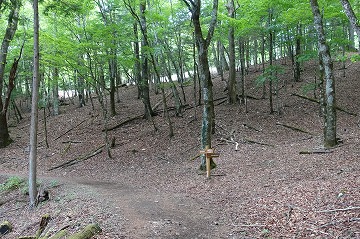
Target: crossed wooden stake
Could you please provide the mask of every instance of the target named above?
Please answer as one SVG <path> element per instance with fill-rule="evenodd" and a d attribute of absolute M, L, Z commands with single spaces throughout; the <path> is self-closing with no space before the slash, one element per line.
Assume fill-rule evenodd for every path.
<path fill-rule="evenodd" d="M 206 158 L 206 172 L 207 178 L 210 178 L 211 164 L 210 166 L 211 158 L 218 157 L 219 157 L 219 154 L 215 153 L 214 154 L 214 149 L 211 148 L 207 145 L 204 150 L 202 150 L 201 149 L 200 154 L 204 154 Z"/>

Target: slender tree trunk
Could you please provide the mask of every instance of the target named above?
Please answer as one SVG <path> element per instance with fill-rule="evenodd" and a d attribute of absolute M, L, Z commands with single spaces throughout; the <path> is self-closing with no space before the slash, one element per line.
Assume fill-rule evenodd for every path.
<path fill-rule="evenodd" d="M 135 81 L 137 85 L 138 89 L 138 99 L 142 98 L 141 97 L 142 86 L 141 85 L 141 68 L 140 49 L 138 35 L 138 27 L 136 21 L 133 26 L 134 34 L 134 56 L 135 60 L 134 65 L 134 75 Z"/>
<path fill-rule="evenodd" d="M 54 69 L 53 76 L 52 97 L 53 105 L 53 115 L 59 115 L 59 98 L 58 91 L 59 87 L 58 83 L 59 79 L 59 70 L 56 66 Z"/>
<path fill-rule="evenodd" d="M 310 2 L 314 18 L 314 22 L 315 26 L 318 36 L 318 49 L 321 60 L 323 67 L 324 76 L 325 82 L 325 95 L 324 99 L 325 103 L 324 126 L 324 146 L 326 148 L 335 146 L 337 144 L 336 133 L 336 125 L 337 119 L 335 105 L 336 107 L 335 94 L 335 81 L 333 71 L 333 65 L 331 57 L 330 52 L 329 46 L 327 44 L 323 27 L 323 23 L 318 4 L 317 0 L 310 0 Z"/>
<path fill-rule="evenodd" d="M 145 14 L 146 9 L 146 5 L 145 1 L 141 1 L 140 4 L 140 24 L 142 35 L 142 39 L 141 43 L 142 49 L 146 49 L 145 50 L 142 51 L 141 60 L 142 65 L 141 68 L 141 79 L 140 83 L 141 89 L 141 96 L 145 109 L 145 110 L 144 114 L 146 119 L 150 119 L 154 114 L 153 110 L 152 109 L 150 101 L 149 88 L 149 71 L 148 60 L 149 62 L 147 49 L 149 45 L 147 37 L 147 26 Z"/>
<path fill-rule="evenodd" d="M 34 65 L 33 72 L 32 102 L 31 114 L 30 137 L 30 142 L 29 165 L 29 188 L 30 208 L 34 208 L 36 206 L 37 202 L 36 198 L 37 194 L 36 176 L 37 172 L 36 168 L 37 162 L 37 142 L 38 120 L 38 115 L 39 77 L 39 25 L 38 4 L 38 0 L 33 0 L 34 18 L 34 55 L 33 61 Z"/>
<path fill-rule="evenodd" d="M 295 82 L 299 82 L 300 81 L 301 73 L 300 63 L 298 59 L 301 53 L 301 33 L 302 33 L 301 29 L 301 25 L 299 24 L 298 23 L 297 28 L 296 42 L 295 53 L 295 72 L 294 79 L 295 77 Z"/>
<path fill-rule="evenodd" d="M 0 56 L 0 148 L 6 147 L 12 141 L 9 134 L 6 115 L 6 109 L 2 100 L 4 80 L 5 67 L 7 59 L 8 51 L 11 42 L 16 32 L 18 23 L 20 6 L 21 4 L 20 0 L 11 0 L 11 9 L 8 18 L 8 23 L 2 43 L 1 47 Z"/>
<path fill-rule="evenodd" d="M 230 26 L 228 34 L 229 46 L 229 64 L 228 95 L 228 100 L 229 104 L 235 104 L 237 99 L 236 83 L 236 79 L 235 58 L 235 44 L 234 33 L 235 31 L 233 26 Z M 234 0 L 228 0 L 227 4 L 228 14 L 229 17 L 234 19 L 235 15 Z"/>
<path fill-rule="evenodd" d="M 340 0 L 341 3 L 343 7 L 345 13 L 350 22 L 358 37 L 360 43 L 360 26 L 358 22 L 358 20 L 351 6 L 351 5 L 348 0 Z M 359 53 L 360 51 L 360 45 L 359 47 Z"/>
<path fill-rule="evenodd" d="M 215 115 L 213 97 L 211 76 L 209 68 L 208 55 L 208 48 L 210 44 L 214 31 L 217 19 L 218 4 L 218 0 L 213 0 L 213 6 L 212 17 L 208 32 L 206 37 L 204 40 L 203 34 L 200 23 L 201 1 L 199 0 L 195 0 L 191 1 L 183 0 L 188 7 L 192 15 L 193 24 L 194 28 L 197 49 L 199 62 L 199 75 L 203 90 L 203 99 L 204 103 L 201 136 L 201 146 L 204 150 L 206 147 L 211 148 L 211 134 L 214 133 L 215 127 Z M 200 168 L 201 170 L 205 170 L 206 166 L 205 162 L 205 158 L 203 156 Z M 211 162 L 211 168 L 215 168 L 217 166 L 212 159 Z"/>
<path fill-rule="evenodd" d="M 111 51 L 111 57 L 109 60 L 108 64 L 109 64 L 110 82 L 110 114 L 111 116 L 115 116 L 116 115 L 115 100 L 115 94 L 116 88 L 115 84 L 116 80 L 116 51 L 117 50 L 113 49 Z"/>
<path fill-rule="evenodd" d="M 240 75 L 241 95 L 240 94 L 241 100 L 241 104 L 245 104 L 245 66 L 245 44 L 242 38 L 239 38 L 239 47 L 240 65 Z"/>
<path fill-rule="evenodd" d="M 273 38 L 274 34 L 272 30 L 270 30 L 269 33 L 269 62 L 270 68 L 273 64 L 273 59 L 274 55 L 273 46 Z M 273 84 L 272 79 L 269 79 L 269 100 L 270 114 L 272 114 L 274 113 L 273 100 Z M 269 25 L 271 24 L 272 18 L 272 11 L 270 8 L 269 13 Z"/>

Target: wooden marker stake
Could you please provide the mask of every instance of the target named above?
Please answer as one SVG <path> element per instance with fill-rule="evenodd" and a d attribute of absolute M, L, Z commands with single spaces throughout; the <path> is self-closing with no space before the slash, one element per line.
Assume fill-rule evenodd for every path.
<path fill-rule="evenodd" d="M 200 154 L 205 154 L 206 162 L 206 172 L 207 178 L 210 178 L 211 170 L 211 158 L 218 157 L 219 157 L 219 154 L 214 153 L 214 149 L 212 149 L 207 145 L 205 148 L 205 150 L 200 151 Z"/>

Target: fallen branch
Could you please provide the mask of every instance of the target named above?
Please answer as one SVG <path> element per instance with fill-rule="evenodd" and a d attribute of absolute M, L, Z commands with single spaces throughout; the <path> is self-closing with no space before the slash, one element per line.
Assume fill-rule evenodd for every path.
<path fill-rule="evenodd" d="M 313 134 L 309 132 L 299 128 L 292 126 L 277 122 L 276 125 L 282 126 L 293 130 L 296 131 L 303 133 L 304 133 L 308 134 L 313 135 Z"/>
<path fill-rule="evenodd" d="M 300 151 L 299 154 L 322 154 L 333 153 L 333 151 L 327 150 L 313 150 L 311 151 Z"/>
<path fill-rule="evenodd" d="M 266 225 L 260 224 L 239 224 L 241 225 L 232 224 L 232 226 L 241 227 L 266 227 Z"/>
<path fill-rule="evenodd" d="M 78 163 L 86 160 L 102 152 L 102 151 L 105 146 L 105 144 L 103 144 L 91 152 L 87 154 L 71 160 L 64 163 L 60 165 L 51 168 L 47 171 L 51 171 L 55 169 L 68 167 Z"/>
<path fill-rule="evenodd" d="M 319 100 L 315 99 L 305 96 L 294 93 L 291 95 L 299 97 L 303 99 L 310 100 L 308 101 L 314 102 L 319 104 L 320 102 Z M 336 109 L 343 112 L 353 116 L 357 116 L 357 114 L 355 113 L 350 112 L 340 107 L 336 106 L 335 107 Z"/>
<path fill-rule="evenodd" d="M 243 124 L 244 127 L 258 132 L 261 132 L 261 130 L 259 130 L 253 127 L 246 124 Z"/>
<path fill-rule="evenodd" d="M 106 129 L 108 131 L 111 131 L 120 127 L 128 123 L 137 119 L 139 119 L 143 118 L 144 115 L 142 114 L 140 115 L 138 115 L 134 117 L 128 119 L 112 127 Z M 105 129 L 103 129 L 102 130 L 104 133 Z"/>
<path fill-rule="evenodd" d="M 356 210 L 360 210 L 360 207 L 353 207 L 351 206 L 346 208 L 332 209 L 328 210 L 316 211 L 319 213 L 325 213 L 336 212 L 343 211 Z"/>
<path fill-rule="evenodd" d="M 263 146 L 267 146 L 274 147 L 276 146 L 270 144 L 258 142 L 253 140 L 245 139 L 244 140 L 245 142 L 254 144 L 258 144 Z"/>
<path fill-rule="evenodd" d="M 65 135 L 69 132 L 76 128 L 82 124 L 89 119 L 86 119 L 82 121 L 76 125 L 72 127 L 68 130 L 54 139 L 52 140 L 54 141 L 60 138 Z"/>

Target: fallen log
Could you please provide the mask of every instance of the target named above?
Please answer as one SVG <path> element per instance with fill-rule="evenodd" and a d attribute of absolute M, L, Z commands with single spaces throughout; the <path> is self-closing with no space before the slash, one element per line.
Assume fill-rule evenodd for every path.
<path fill-rule="evenodd" d="M 52 236 L 48 238 L 47 237 L 39 238 L 42 239 L 55 239 L 66 238 L 67 234 L 68 236 L 68 231 L 64 229 L 57 232 L 57 233 Z"/>
<path fill-rule="evenodd" d="M 68 239 L 89 239 L 93 236 L 101 232 L 102 231 L 99 225 L 97 224 L 88 224 L 83 230 L 68 237 Z"/>
<path fill-rule="evenodd" d="M 50 171 L 60 168 L 65 168 L 73 165 L 86 160 L 102 152 L 102 151 L 105 146 L 105 143 L 94 150 L 87 154 L 71 160 L 57 166 L 53 167 L 47 170 Z"/>
<path fill-rule="evenodd" d="M 311 135 L 315 135 L 311 133 L 302 129 L 292 126 L 288 125 L 278 122 L 277 121 L 276 125 L 282 126 L 290 129 L 296 131 L 303 133 L 304 133 Z"/>
<path fill-rule="evenodd" d="M 300 98 L 308 100 L 312 102 L 318 103 L 319 105 L 320 101 L 319 100 L 312 98 L 302 95 L 294 93 L 291 95 L 296 96 Z M 349 111 L 342 108 L 338 106 L 335 106 L 336 109 L 343 112 L 353 116 L 357 116 L 357 114 L 355 113 L 349 112 Z"/>

